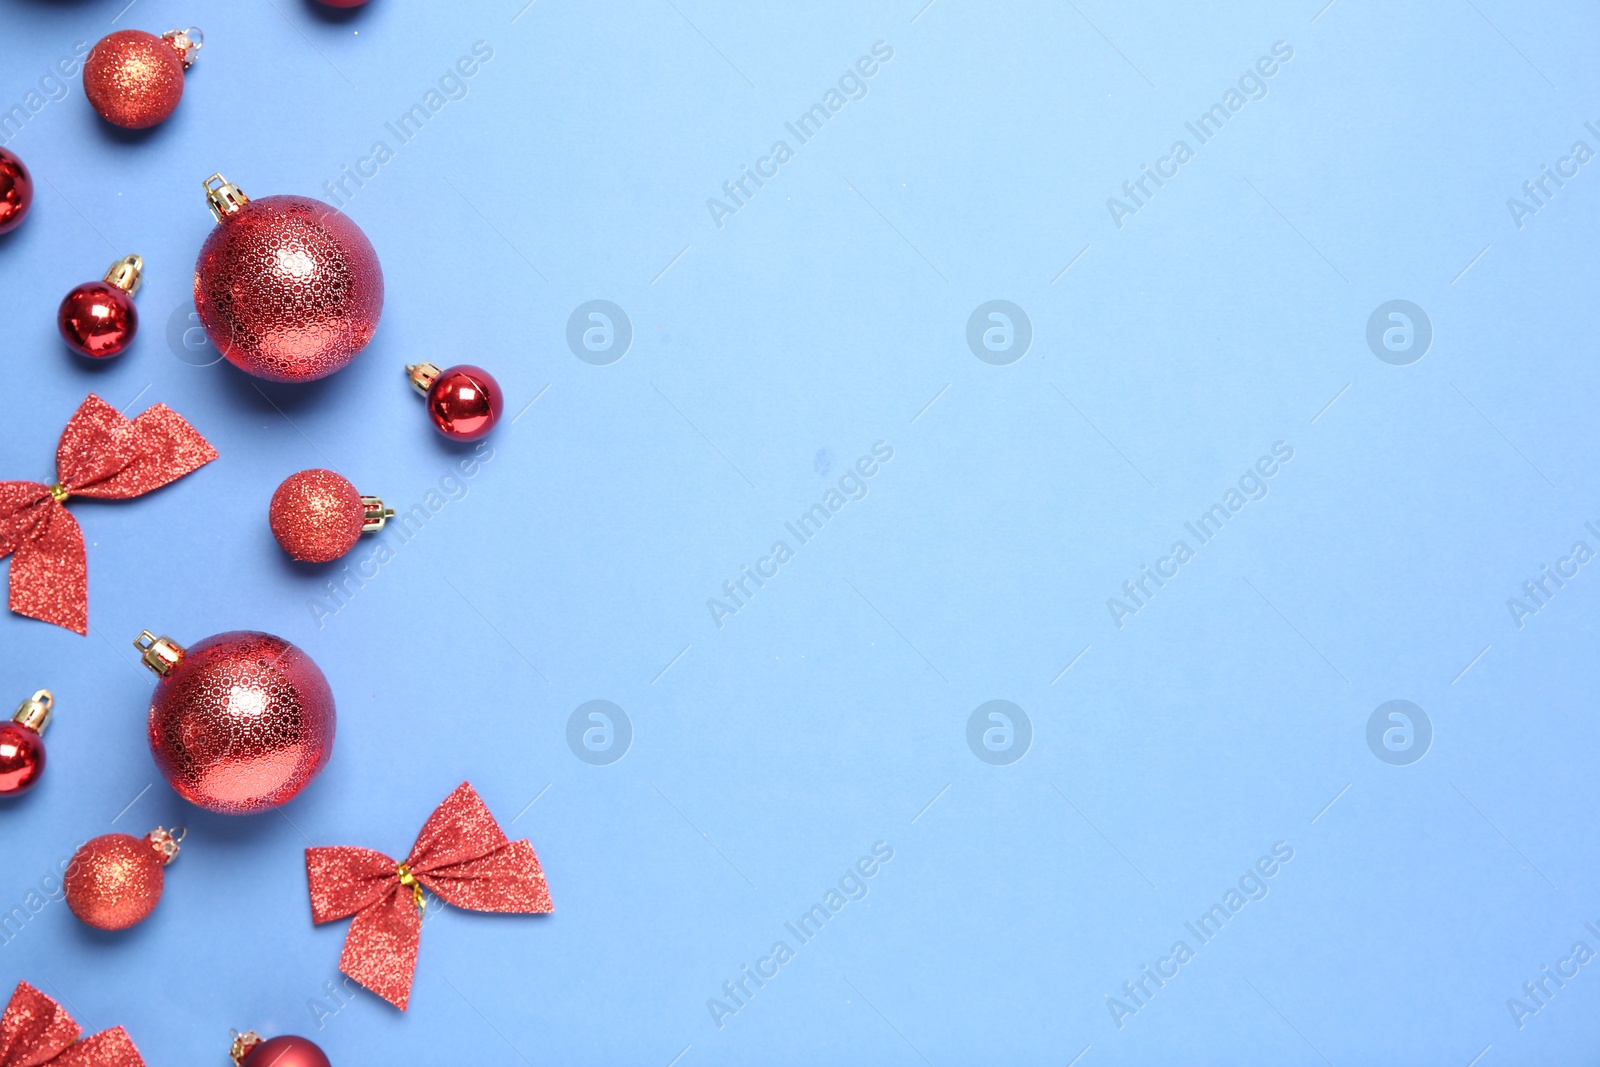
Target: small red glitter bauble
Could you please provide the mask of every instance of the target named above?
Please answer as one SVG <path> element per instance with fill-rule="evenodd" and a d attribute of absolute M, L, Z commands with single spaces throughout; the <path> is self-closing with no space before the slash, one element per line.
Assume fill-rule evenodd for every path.
<path fill-rule="evenodd" d="M 438 430 L 452 440 L 475 441 L 487 435 L 501 416 L 504 404 L 502 391 L 494 377 L 480 367 L 468 364 L 454 366 L 441 371 L 432 364 L 425 363 L 408 368 L 413 384 L 424 393 L 429 416 Z"/>
<path fill-rule="evenodd" d="M 358 542 L 366 522 L 366 507 L 360 494 L 349 481 L 336 473 L 325 469 L 310 469 L 293 474 L 283 481 L 273 495 L 269 509 L 269 520 L 275 539 L 294 559 L 309 562 L 326 562 L 342 557 Z"/>
<path fill-rule="evenodd" d="M 69 346 L 81 354 L 98 359 L 112 357 L 122 352 L 134 337 L 138 324 L 138 314 L 132 299 L 128 294 L 105 282 L 90 282 L 75 288 L 63 300 L 58 311 L 58 325 L 62 336 Z"/>
<path fill-rule="evenodd" d="M 77 850 L 64 873 L 64 894 L 70 909 L 83 922 L 98 929 L 110 931 L 126 929 L 145 919 L 159 902 L 164 886 L 164 868 L 178 852 L 177 837 L 159 828 L 143 839 L 124 834 L 108 834 L 90 840 Z"/>
<path fill-rule="evenodd" d="M 220 814 L 249 814 L 280 805 L 295 797 L 321 770 L 331 756 L 336 730 L 335 701 L 324 675 L 307 653 L 280 637 L 246 630 L 212 636 L 186 649 L 166 637 L 158 638 L 146 631 L 135 643 L 147 665 L 161 676 L 152 697 L 148 726 L 149 743 L 159 770 L 174 789 L 188 801 Z"/>
<path fill-rule="evenodd" d="M 239 1051 L 233 1061 L 241 1067 L 331 1067 L 330 1061 L 320 1048 L 308 1039 L 296 1036 L 279 1036 L 264 1041 L 252 1033 L 237 1039 L 235 1046 Z"/>
<path fill-rule="evenodd" d="M 8 232 L 20 225 L 27 215 L 33 199 L 33 182 L 29 170 L 17 155 L 0 146 L 0 235 Z"/>
<path fill-rule="evenodd" d="M 200 44 L 198 30 L 176 31 L 162 37 L 135 29 L 114 32 L 99 41 L 85 59 L 83 74 L 85 92 L 93 108 L 111 124 L 130 129 L 142 129 L 158 125 L 172 114 L 184 93 L 184 73 Z"/>
<path fill-rule="evenodd" d="M 237 189 L 217 176 L 207 180 L 208 196 L 218 223 L 202 246 L 195 268 L 194 296 L 197 312 L 210 340 L 232 364 L 254 376 L 273 381 L 306 382 L 328 376 L 347 365 L 371 340 L 381 317 L 384 294 L 383 273 L 373 246 L 357 225 L 340 211 L 315 199 L 287 195 L 251 200 Z"/>

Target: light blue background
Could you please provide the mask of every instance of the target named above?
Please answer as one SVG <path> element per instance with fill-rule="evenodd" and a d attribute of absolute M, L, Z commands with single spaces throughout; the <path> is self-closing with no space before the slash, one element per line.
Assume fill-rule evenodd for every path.
<path fill-rule="evenodd" d="M 132 412 L 165 401 L 214 442 L 221 460 L 138 502 L 72 504 L 90 542 L 91 636 L 0 616 L 0 698 L 55 689 L 48 780 L 1 812 L 0 908 L 12 910 L 87 836 L 185 822 L 191 831 L 155 916 L 130 933 L 100 936 L 52 901 L 0 947 L 0 984 L 34 981 L 94 1028 L 126 1024 L 151 1064 L 224 1064 L 229 1027 L 312 1035 L 338 1063 L 1018 1063 L 1581 1063 L 1600 1037 L 1600 963 L 1590 964 L 1519 1030 L 1505 1002 L 1600 924 L 1595 564 L 1518 629 L 1505 603 L 1600 520 L 1594 441 L 1597 162 L 1518 229 L 1505 203 L 1600 121 L 1592 5 L 1475 0 L 1204 5 L 1024 2 L 721 4 L 699 0 L 371 5 L 347 19 L 295 0 L 192 6 L 161 0 L 2 0 L 0 107 L 21 101 L 57 59 L 115 29 L 203 25 L 207 41 L 174 119 L 146 136 L 116 135 L 90 112 L 77 78 L 9 139 L 40 187 L 31 218 L 0 245 L 0 298 L 9 398 L 0 477 L 49 480 L 56 435 L 89 390 Z M 211 221 L 199 186 L 217 169 L 252 195 L 322 192 L 480 40 L 494 56 L 346 205 L 383 258 L 388 305 L 371 348 L 333 380 L 292 389 L 176 358 L 165 335 Z M 187 807 L 158 779 L 143 738 L 151 678 L 129 645 L 144 627 L 186 642 L 239 627 L 280 633 L 315 656 L 339 697 L 339 743 L 329 768 L 281 814 L 230 820 Z M 402 856 L 431 809 L 464 778 L 543 859 L 557 911 L 541 919 L 447 912 L 427 925 L 409 1014 L 364 993 L 328 1000 L 346 924 L 311 926 L 301 854 L 307 843 L 364 845 Z M 462 455 L 432 431 L 401 370 L 418 359 L 486 365 L 509 395 L 491 461 L 408 542 L 386 530 L 345 561 L 397 551 L 331 618 L 308 606 L 342 570 L 291 565 L 264 521 L 270 491 L 292 470 L 327 465 L 401 509 L 423 502 Z M 104 368 L 67 354 L 52 322 L 59 297 L 131 250 L 148 262 L 137 344 Z M 1113 626 L 1106 601 L 1281 439 L 1295 457 L 1137 616 Z M 1121 230 L 1105 205 L 1279 40 L 1295 58 Z M 894 59 L 721 230 L 705 206 L 879 40 Z M 1106 1005 L 1279 840 L 1295 859 L 1121 1029 Z M 720 630 L 705 606 L 879 440 L 895 458 Z M 1435 327 L 1431 351 L 1405 368 L 1378 361 L 1363 339 L 1372 309 L 1396 297 L 1421 304 Z M 965 743 L 968 715 L 991 698 L 1016 702 L 1032 719 L 1032 749 L 1009 767 L 980 763 Z M 1391 767 L 1367 749 L 1367 716 L 1396 697 L 1424 707 L 1436 734 L 1421 762 Z M 619 363 L 594 367 L 566 348 L 567 316 L 597 297 L 627 309 L 635 339 Z M 1025 308 L 1035 340 L 1012 366 L 981 363 L 965 345 L 966 316 L 992 298 Z M 567 716 L 591 698 L 624 707 L 636 734 L 620 762 L 591 767 L 567 748 Z M 880 840 L 895 856 L 809 945 L 783 930 Z M 706 1003 L 782 937 L 797 956 L 719 1029 Z"/>

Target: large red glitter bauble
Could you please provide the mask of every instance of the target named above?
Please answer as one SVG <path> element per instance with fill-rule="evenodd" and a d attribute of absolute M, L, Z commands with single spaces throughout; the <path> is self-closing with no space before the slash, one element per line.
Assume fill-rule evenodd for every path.
<path fill-rule="evenodd" d="M 36 731 L 16 722 L 2 722 L 0 726 L 0 797 L 15 796 L 27 791 L 36 783 L 43 771 L 46 760 L 46 753 L 42 736 Z"/>
<path fill-rule="evenodd" d="M 159 902 L 164 886 L 164 865 L 160 854 L 150 841 L 119 833 L 100 836 L 88 841 L 75 853 L 64 874 L 65 897 L 70 909 L 83 922 L 98 929 L 112 931 L 132 926 L 146 918 Z"/>
<path fill-rule="evenodd" d="M 58 327 L 63 338 L 71 348 L 83 355 L 98 359 L 109 358 L 122 352 L 134 337 L 138 324 L 137 310 L 130 295 L 115 286 L 103 281 L 95 281 L 78 286 L 64 298 L 58 310 Z"/>
<path fill-rule="evenodd" d="M 487 435 L 500 417 L 504 406 L 503 395 L 497 381 L 486 371 L 474 365 L 464 364 L 445 369 L 429 388 L 426 397 L 427 410 L 437 429 L 446 436 L 459 441 L 475 441 Z"/>
<path fill-rule="evenodd" d="M 359 227 L 342 212 L 313 198 L 283 195 L 255 199 L 222 218 L 205 241 L 195 267 L 194 302 L 209 339 L 231 363 L 250 374 L 271 381 L 306 382 L 330 375 L 347 365 L 371 340 L 381 316 L 384 294 L 383 273 L 374 248 Z"/>
<path fill-rule="evenodd" d="M 284 639 L 265 633 L 238 630 L 213 636 L 185 649 L 176 665 L 157 683 L 149 713 L 149 742 L 159 770 L 177 792 L 192 803 L 222 814 L 244 814 L 262 811 L 288 802 L 322 770 L 332 753 L 336 727 L 335 699 L 322 672 L 307 654 Z"/>
<path fill-rule="evenodd" d="M 0 146 L 0 234 L 6 233 L 20 225 L 28 213 L 33 197 L 33 181 L 27 167 L 17 155 Z"/>
<path fill-rule="evenodd" d="M 310 469 L 288 476 L 274 493 L 269 508 L 269 521 L 277 542 L 295 559 L 306 562 L 327 562 L 344 556 L 360 540 L 366 520 L 364 504 L 360 494 L 350 482 L 335 472 L 323 469 Z"/>
<path fill-rule="evenodd" d="M 240 1063 L 242 1067 L 331 1067 L 330 1061 L 318 1046 L 307 1039 L 296 1036 L 281 1036 L 266 1040 L 253 1047 Z"/>
<path fill-rule="evenodd" d="M 142 129 L 157 125 L 172 114 L 182 97 L 184 88 L 184 64 L 180 53 L 171 42 L 153 34 L 136 29 L 113 32 L 99 41 L 85 59 L 83 75 L 85 93 L 94 109 L 109 122 L 124 128 Z"/>

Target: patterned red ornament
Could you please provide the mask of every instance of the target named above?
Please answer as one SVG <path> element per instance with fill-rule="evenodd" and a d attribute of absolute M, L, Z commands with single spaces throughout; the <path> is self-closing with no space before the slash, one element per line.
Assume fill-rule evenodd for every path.
<path fill-rule="evenodd" d="M 144 1060 L 121 1025 L 83 1039 L 81 1029 L 61 1005 L 26 982 L 19 982 L 0 1020 L 0 1067 L 145 1067 Z"/>
<path fill-rule="evenodd" d="M 63 338 L 74 351 L 95 359 L 109 358 L 122 352 L 135 336 L 138 324 L 137 311 L 132 299 L 142 281 L 143 262 L 140 256 L 130 255 L 112 265 L 103 281 L 89 282 L 74 288 L 63 300 L 58 310 L 58 327 Z"/>
<path fill-rule="evenodd" d="M 230 1056 L 237 1067 L 331 1067 L 330 1061 L 319 1047 L 307 1039 L 296 1036 L 281 1036 L 265 1040 L 253 1031 L 242 1034 L 235 1031 Z"/>
<path fill-rule="evenodd" d="M 381 530 L 395 511 L 385 508 L 380 498 L 361 496 L 349 481 L 336 473 L 325 469 L 310 469 L 288 476 L 274 493 L 269 508 L 269 521 L 274 535 L 282 548 L 296 560 L 307 562 L 327 562 L 345 556 L 364 533 Z"/>
<path fill-rule="evenodd" d="M 424 395 L 429 415 L 438 430 L 450 439 L 468 442 L 478 440 L 487 435 L 501 416 L 504 404 L 502 391 L 494 377 L 480 367 L 468 364 L 454 366 L 442 371 L 432 363 L 426 362 L 406 367 L 412 385 Z"/>
<path fill-rule="evenodd" d="M 0 234 L 5 234 L 20 225 L 26 217 L 33 199 L 33 183 L 30 172 L 20 158 L 7 149 L 0 147 Z"/>
<path fill-rule="evenodd" d="M 292 799 L 322 770 L 331 755 L 336 731 L 335 701 L 324 674 L 307 654 L 286 640 L 266 633 L 239 631 L 212 636 L 188 648 L 144 630 L 134 643 L 146 665 L 160 676 L 149 707 L 149 743 L 158 768 L 172 787 L 189 802 L 221 814 L 248 814 L 276 807 Z"/>
<path fill-rule="evenodd" d="M 159 827 L 142 839 L 125 834 L 108 834 L 89 840 L 75 852 L 63 877 L 65 898 L 72 912 L 87 925 L 106 931 L 124 930 L 144 920 L 158 904 L 164 887 L 164 869 L 176 856 L 185 833 L 180 827 L 171 832 Z"/>
<path fill-rule="evenodd" d="M 145 129 L 159 124 L 171 115 L 183 96 L 185 71 L 193 64 L 204 37 L 196 27 L 185 30 L 171 30 L 159 37 L 146 31 L 126 30 L 112 33 L 98 42 L 85 59 L 83 74 L 85 92 L 93 108 L 110 123 L 129 129 Z"/>
<path fill-rule="evenodd" d="M 218 457 L 216 451 L 183 418 L 164 405 L 156 405 L 130 421 L 94 394 L 90 394 L 63 430 L 56 457 L 57 482 L 52 485 L 30 482 L 0 482 L 0 558 L 11 553 L 9 607 L 15 612 L 87 635 L 87 566 L 82 530 L 63 504 L 72 496 L 105 499 L 128 499 L 158 489 Z"/>
<path fill-rule="evenodd" d="M 24 701 L 10 721 L 0 725 L 0 798 L 20 795 L 33 787 L 41 776 L 46 762 L 46 751 L 41 735 L 51 719 L 53 696 L 49 690 L 41 689 Z"/>
<path fill-rule="evenodd" d="M 528 914 L 552 912 L 553 906 L 537 855 L 528 840 L 509 841 L 471 784 L 463 783 L 437 808 L 424 825 L 407 859 L 401 863 L 369 849 L 346 847 L 308 848 L 306 860 L 314 924 L 320 924 L 353 916 L 339 965 L 342 972 L 404 1011 L 408 1004 L 419 946 L 426 887 L 448 904 L 468 910 Z"/>
<path fill-rule="evenodd" d="M 346 366 L 371 340 L 381 317 L 385 289 L 381 267 L 370 241 L 349 217 L 323 202 L 300 196 L 273 196 L 253 201 L 219 174 L 206 179 L 207 200 L 218 223 L 202 246 L 195 268 L 194 300 L 202 325 L 219 352 L 244 372 L 272 381 L 305 382 L 328 376 Z"/>

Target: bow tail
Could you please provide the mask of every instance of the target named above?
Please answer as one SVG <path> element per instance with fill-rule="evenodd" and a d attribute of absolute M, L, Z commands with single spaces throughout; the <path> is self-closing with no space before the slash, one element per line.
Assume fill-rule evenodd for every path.
<path fill-rule="evenodd" d="M 74 1044 L 55 1059 L 48 1061 L 48 1067 L 145 1067 L 145 1062 L 125 1030 L 120 1026 L 110 1030 L 101 1032 Z"/>
<path fill-rule="evenodd" d="M 340 963 L 340 971 L 403 1011 L 407 1008 L 417 959 L 421 927 L 421 920 L 410 893 L 396 885 L 383 899 L 356 913 L 347 935 Z"/>
<path fill-rule="evenodd" d="M 11 559 L 9 581 L 9 607 L 14 612 L 71 630 L 81 635 L 87 635 L 87 570 L 84 540 L 77 522 L 64 506 L 52 502 L 30 535 L 17 544 Z"/>

